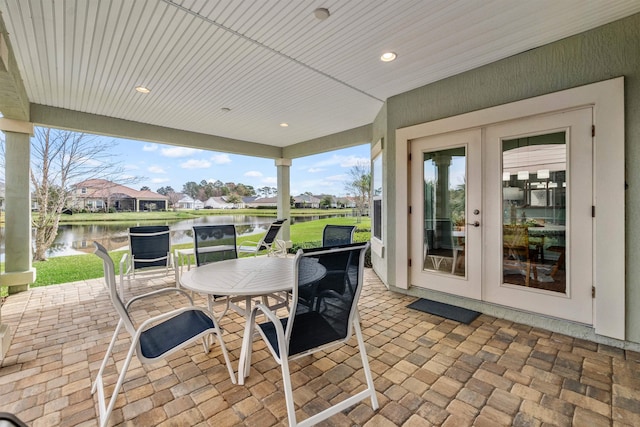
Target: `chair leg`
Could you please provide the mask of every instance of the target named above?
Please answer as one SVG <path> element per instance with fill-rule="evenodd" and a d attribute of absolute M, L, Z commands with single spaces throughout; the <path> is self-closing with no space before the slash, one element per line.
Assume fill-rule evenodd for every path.
<path fill-rule="evenodd" d="M 108 361 L 109 357 L 111 354 L 119 333 L 119 332 L 123 325 L 123 321 L 121 319 L 117 325 L 109 345 L 106 351 L 101 365 L 97 374 L 97 378 L 101 378 L 104 370 Z M 91 390 L 91 394 L 95 393 L 97 387 L 97 383 L 94 383 Z"/>
<path fill-rule="evenodd" d="M 295 406 L 292 387 L 289 367 L 288 360 L 285 356 L 281 360 L 281 367 L 283 380 L 283 384 L 285 395 L 285 399 L 288 416 L 289 427 L 293 427 L 297 426 L 295 411 Z"/>
<path fill-rule="evenodd" d="M 104 392 L 104 386 L 102 380 L 102 374 L 118 334 L 123 321 L 120 321 L 108 350 L 106 354 L 92 390 L 94 392 L 97 388 L 98 396 L 98 401 L 100 422 L 99 423 L 100 427 L 106 427 L 116 402 L 118 394 L 124 382 L 126 374 L 136 348 L 136 342 L 132 341 L 117 381 L 110 398 L 108 404 L 106 404 L 106 398 Z"/>
<path fill-rule="evenodd" d="M 369 364 L 364 341 L 363 336 L 361 330 L 360 323 L 359 314 L 356 314 L 354 322 L 354 328 L 358 343 L 362 361 L 364 371 L 368 389 L 371 393 L 371 400 L 372 408 L 374 411 L 378 409 L 379 406 L 376 393 L 372 376 Z"/>
<path fill-rule="evenodd" d="M 231 380 L 233 384 L 237 384 L 236 378 L 233 370 L 231 364 L 228 352 L 226 346 L 222 337 L 222 332 L 217 323 L 214 323 L 214 327 L 216 332 L 215 335 L 222 350 L 223 355 Z M 208 353 L 208 348 L 206 352 Z M 206 336 L 205 339 L 206 342 Z"/>

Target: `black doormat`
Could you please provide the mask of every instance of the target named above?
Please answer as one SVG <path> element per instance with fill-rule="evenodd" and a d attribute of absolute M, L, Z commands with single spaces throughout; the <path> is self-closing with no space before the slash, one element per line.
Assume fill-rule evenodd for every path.
<path fill-rule="evenodd" d="M 463 323 L 468 324 L 477 318 L 481 313 L 476 311 L 466 309 L 448 304 L 426 299 L 418 299 L 406 307 L 428 313 Z"/>

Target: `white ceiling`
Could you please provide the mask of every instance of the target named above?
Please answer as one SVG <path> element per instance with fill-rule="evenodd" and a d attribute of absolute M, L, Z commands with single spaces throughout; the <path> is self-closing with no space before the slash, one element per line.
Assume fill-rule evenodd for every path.
<path fill-rule="evenodd" d="M 249 1 L 227 0 L 0 0 L 0 6 L 28 96 L 33 103 L 282 147 L 371 123 L 388 97 L 581 32 L 640 11 L 639 0 L 386 0 L 255 0 Z M 387 49 L 398 53 L 398 60 L 385 64 L 378 59 Z M 320 6 L 329 9 L 331 17 L 321 22 L 312 13 Z M 152 89 L 146 96 L 133 89 L 140 84 Z M 289 128 L 280 128 L 280 122 L 289 122 Z"/>

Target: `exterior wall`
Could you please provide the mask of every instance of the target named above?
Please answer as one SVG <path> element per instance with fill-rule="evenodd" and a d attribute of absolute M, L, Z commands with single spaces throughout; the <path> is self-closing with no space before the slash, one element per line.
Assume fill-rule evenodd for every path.
<path fill-rule="evenodd" d="M 383 236 L 382 248 L 372 248 L 371 255 L 372 265 L 377 274 L 384 283 L 388 283 L 388 272 L 387 268 L 389 257 L 389 231 L 394 229 L 394 223 L 389 220 L 388 200 L 393 192 L 388 180 L 389 174 L 388 175 L 389 153 L 388 144 L 386 136 L 387 122 L 387 109 L 385 104 L 377 116 L 373 124 L 372 135 L 372 143 L 375 144 L 379 141 L 382 140 L 383 174 L 382 222 Z"/>
<path fill-rule="evenodd" d="M 390 98 L 386 106 L 386 128 L 382 119 L 376 120 L 379 132 L 385 136 L 384 152 L 385 200 L 386 254 L 390 255 L 382 262 L 386 267 L 386 283 L 392 287 L 396 286 L 395 256 L 397 244 L 407 244 L 396 240 L 392 226 L 399 215 L 406 215 L 406 211 L 395 212 L 394 188 L 407 184 L 395 182 L 395 133 L 396 129 L 452 116 L 625 75 L 625 149 L 628 190 L 626 194 L 626 302 L 627 341 L 640 344 L 640 284 L 640 264 L 634 262 L 640 251 L 640 192 L 632 190 L 636 184 L 640 185 L 640 169 L 632 166 L 640 161 L 640 91 L 640 13 L 601 27 L 488 65 Z M 384 267 L 376 269 L 384 280 Z M 374 260 L 374 266 L 379 265 L 379 260 Z"/>

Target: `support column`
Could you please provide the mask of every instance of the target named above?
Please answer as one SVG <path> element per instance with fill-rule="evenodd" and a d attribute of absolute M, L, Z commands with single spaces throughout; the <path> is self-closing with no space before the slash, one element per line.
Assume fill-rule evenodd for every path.
<path fill-rule="evenodd" d="M 277 202 L 277 211 L 278 219 L 288 219 L 288 221 L 284 223 L 282 230 L 282 238 L 286 243 L 288 248 L 291 247 L 290 230 L 290 168 L 292 163 L 291 159 L 281 158 L 275 160 L 275 165 L 277 169 L 277 187 L 278 191 Z"/>
<path fill-rule="evenodd" d="M 35 281 L 36 273 L 32 266 L 31 215 L 30 176 L 30 137 L 33 133 L 33 124 L 5 118 L 0 118 L 0 130 L 4 131 L 5 137 L 5 179 L 6 183 L 5 234 L 5 266 L 4 271 L 0 276 L 0 285 L 7 286 L 9 294 L 29 290 L 29 284 Z M 2 324 L 0 316 L 0 358 L 4 356 L 9 346 L 10 335 L 8 325 Z"/>

